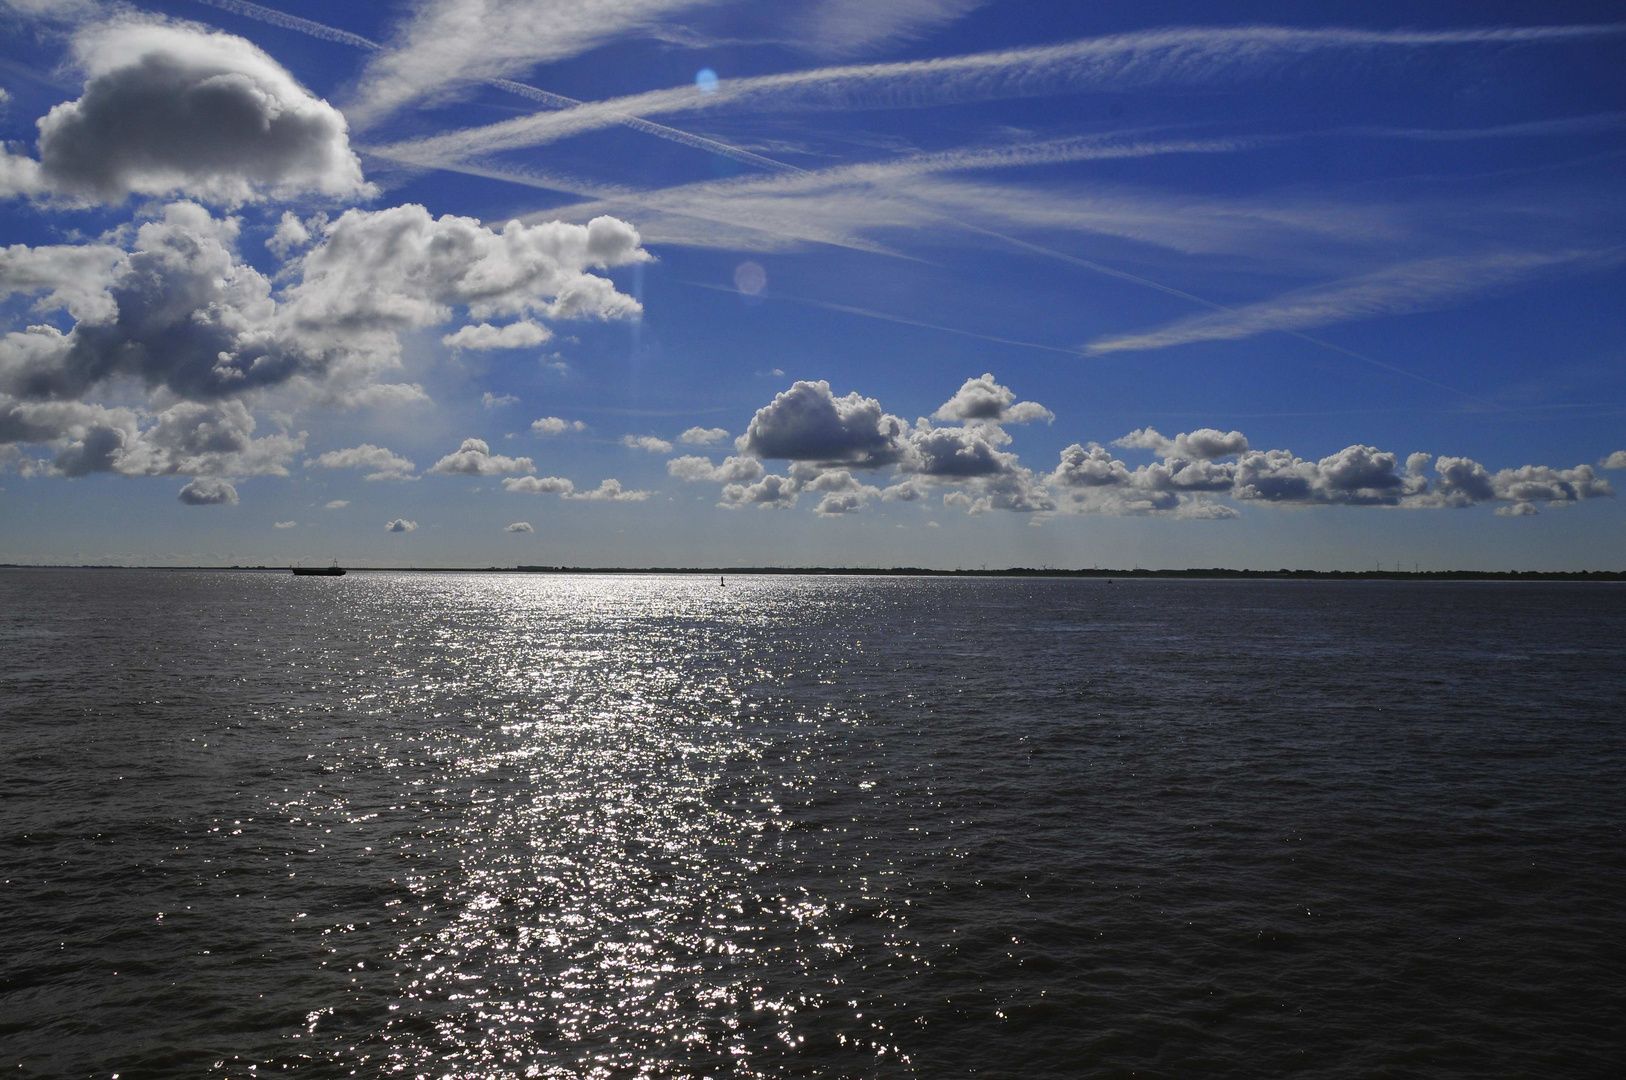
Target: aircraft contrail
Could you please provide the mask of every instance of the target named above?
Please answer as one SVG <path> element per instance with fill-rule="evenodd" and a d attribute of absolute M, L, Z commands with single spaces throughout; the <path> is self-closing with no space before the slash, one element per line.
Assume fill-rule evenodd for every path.
<path fill-rule="evenodd" d="M 328 41 L 370 51 L 383 51 L 383 45 L 361 35 L 295 16 L 246 0 L 193 0 L 200 4 Z M 774 172 L 803 172 L 797 167 L 718 141 L 626 114 L 616 117 L 615 123 L 671 142 L 702 150 Z M 493 87 L 561 110 L 582 107 L 586 102 L 509 79 L 491 78 L 480 81 Z"/>
<path fill-rule="evenodd" d="M 370 51 L 381 51 L 384 46 L 363 36 L 243 0 L 194 0 L 194 2 L 325 40 Z M 945 222 L 1024 249 L 1185 300 L 1211 310 L 1231 312 L 1226 306 L 1146 278 L 940 214 Z M 806 174 L 807 170 L 710 139 L 624 113 L 616 113 L 612 122 L 682 145 L 700 149 L 775 172 Z M 1560 27 L 1425 34 L 1391 35 L 1417 43 L 1468 41 L 1526 41 L 1621 32 L 1621 25 L 1594 27 Z M 1456 388 L 1290 328 L 1284 332 L 1307 343 L 1444 390 L 1481 405 L 1501 408 Z M 509 79 L 482 79 L 488 85 L 558 109 L 580 108 L 587 103 Z M 1384 40 L 1385 34 L 1354 35 L 1369 43 Z M 462 171 L 483 171 L 465 165 Z M 513 179 L 493 171 L 490 176 Z"/>

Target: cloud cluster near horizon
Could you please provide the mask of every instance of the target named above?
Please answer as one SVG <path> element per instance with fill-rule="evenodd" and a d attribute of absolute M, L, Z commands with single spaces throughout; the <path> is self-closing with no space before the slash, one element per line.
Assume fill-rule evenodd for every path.
<path fill-rule="evenodd" d="M 1496 503 L 1499 516 L 1530 516 L 1548 508 L 1615 494 L 1610 484 L 1586 463 L 1567 468 L 1529 465 L 1492 471 L 1470 458 L 1415 452 L 1405 456 L 1358 443 L 1318 459 L 1305 459 L 1286 449 L 1255 449 L 1242 432 L 1203 428 L 1169 437 L 1148 426 L 1114 440 L 1113 447 L 1152 452 L 1158 460 L 1133 466 L 1097 442 L 1070 444 L 1053 467 L 1039 472 L 1020 463 L 1006 425 L 1056 419 L 1050 409 L 1018 398 L 990 374 L 968 380 L 934 414 L 914 422 L 886 413 L 879 401 L 854 392 L 838 397 L 826 381 L 799 381 L 756 412 L 732 455 L 720 464 L 698 454 L 672 458 L 667 471 L 679 480 L 722 484 L 720 507 L 790 509 L 810 495 L 821 518 L 858 512 L 875 500 L 913 502 L 937 495 L 944 506 L 974 514 L 1003 510 L 1039 515 L 1090 514 L 1217 520 L 1237 517 L 1239 505 L 1326 506 L 1438 509 Z M 1602 468 L 1626 468 L 1626 451 L 1605 458 Z M 784 474 L 768 472 L 770 460 L 787 463 Z"/>

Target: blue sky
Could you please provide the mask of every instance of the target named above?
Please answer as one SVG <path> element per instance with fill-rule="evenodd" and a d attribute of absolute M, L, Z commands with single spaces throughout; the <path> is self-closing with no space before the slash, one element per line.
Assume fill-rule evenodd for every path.
<path fill-rule="evenodd" d="M 1626 303 L 1626 24 L 1609 4 L 1082 4 L 960 1 L 448 0 L 367 4 L 9 0 L 0 5 L 0 206 L 0 562 L 686 565 L 742 564 L 1555 568 L 1619 568 L 1626 540 Z"/>

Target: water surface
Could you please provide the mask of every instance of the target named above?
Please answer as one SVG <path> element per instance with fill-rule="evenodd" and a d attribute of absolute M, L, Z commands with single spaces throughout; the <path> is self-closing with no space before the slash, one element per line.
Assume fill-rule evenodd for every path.
<path fill-rule="evenodd" d="M 1575 584 L 755 578 L 356 574 L 337 580 L 226 572 L 0 571 L 0 1068 L 17 1077 L 714 1077 L 1614 1075 L 1626 1021 L 1625 588 Z"/>

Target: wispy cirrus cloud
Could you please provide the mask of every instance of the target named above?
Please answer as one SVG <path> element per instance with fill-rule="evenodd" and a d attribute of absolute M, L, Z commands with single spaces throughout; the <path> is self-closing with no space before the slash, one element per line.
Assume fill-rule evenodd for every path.
<path fill-rule="evenodd" d="M 676 13 L 716 3 L 720 0 L 560 0 L 542 5 L 530 0 L 427 0 L 417 5 L 385 49 L 378 51 L 361 75 L 356 97 L 346 112 L 360 125 L 366 126 L 411 103 L 441 97 L 463 85 L 509 76 L 586 52 L 620 36 L 645 31 Z"/>
<path fill-rule="evenodd" d="M 883 4 L 871 0 L 822 0 L 792 24 L 793 42 L 807 52 L 825 56 L 847 55 L 885 43 L 914 39 L 934 29 L 963 17 L 984 4 L 987 0 L 890 0 Z"/>
<path fill-rule="evenodd" d="M 1127 89 L 1167 83 L 1202 83 L 1280 68 L 1319 54 L 1370 55 L 1377 52 L 1561 42 L 1626 34 L 1626 24 L 1493 28 L 1436 31 L 1386 31 L 1276 27 L 1177 28 L 1107 36 L 1062 44 L 911 61 L 839 66 L 722 81 L 709 91 L 690 85 L 641 93 L 417 140 L 413 144 L 419 157 L 454 158 L 544 144 L 619 124 L 625 116 L 645 117 L 718 110 L 843 110 L 921 107 L 1040 96 L 1084 89 Z"/>
<path fill-rule="evenodd" d="M 193 0 L 198 3 L 324 40 L 347 45 L 374 53 L 387 53 L 385 45 L 360 35 L 243 0 Z M 621 115 L 616 122 L 633 130 L 771 171 L 789 170 L 794 167 L 712 138 L 708 138 L 630 115 Z M 442 70 L 441 75 L 451 82 L 479 82 L 536 102 L 553 109 L 566 109 L 585 105 L 583 101 L 497 75 L 481 76 L 471 73 L 463 77 Z M 403 101 L 392 107 L 408 104 Z"/>
<path fill-rule="evenodd" d="M 598 200 L 549 210 L 547 215 L 580 220 L 635 207 L 643 234 L 652 242 L 769 251 L 817 242 L 879 253 L 897 253 L 880 238 L 892 230 L 927 230 L 940 235 L 943 226 L 974 222 L 998 228 L 1056 230 L 1118 237 L 1192 254 L 1255 249 L 1268 237 L 1279 251 L 1291 235 L 1363 244 L 1400 235 L 1394 215 L 1384 207 L 1292 200 L 1234 199 L 1141 192 L 1098 184 L 1074 183 L 1060 187 L 1010 183 L 975 175 L 1042 165 L 1235 152 L 1258 142 L 1238 139 L 1147 139 L 1101 136 L 992 147 L 973 147 L 785 175 L 702 182 L 649 191 L 610 191 Z"/>
<path fill-rule="evenodd" d="M 1549 273 L 1578 272 L 1617 265 L 1626 260 L 1626 248 L 1615 247 L 1601 250 L 1519 251 L 1433 258 L 1408 262 L 1349 279 L 1300 290 L 1257 303 L 1189 316 L 1152 331 L 1104 337 L 1089 344 L 1086 351 L 1096 354 L 1157 349 L 1205 341 L 1235 340 L 1273 331 L 1300 331 L 1360 318 L 1430 310 L 1468 296 Z"/>

